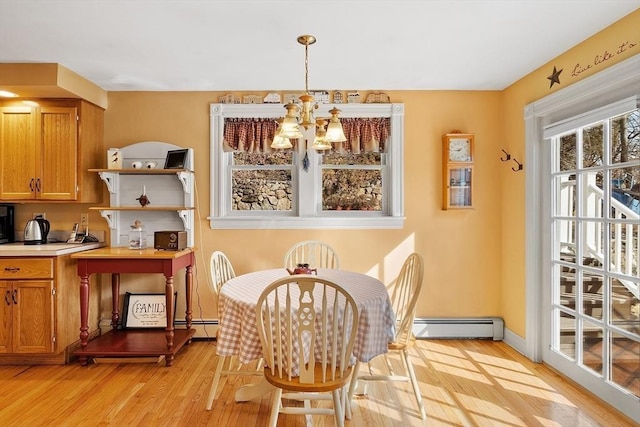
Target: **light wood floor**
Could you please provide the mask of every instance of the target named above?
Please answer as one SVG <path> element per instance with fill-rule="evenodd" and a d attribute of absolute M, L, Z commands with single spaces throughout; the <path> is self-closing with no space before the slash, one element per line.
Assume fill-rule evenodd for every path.
<path fill-rule="evenodd" d="M 214 341 L 195 341 L 177 355 L 174 365 L 168 368 L 162 363 L 93 364 L 85 368 L 76 363 L 64 366 L 0 366 L 0 426 L 218 426 L 245 427 L 266 425 L 270 406 L 270 394 L 256 401 L 235 403 L 233 393 L 241 383 L 256 381 L 256 377 L 234 378 L 221 384 L 212 412 L 205 411 L 205 405 L 216 361 Z M 412 354 L 428 415 L 427 422 L 420 420 L 408 383 L 388 385 L 384 383 L 371 384 L 367 396 L 355 398 L 353 418 L 345 424 L 350 427 L 407 426 L 626 426 L 637 425 L 571 382 L 565 380 L 544 365 L 532 363 L 502 342 L 475 340 L 443 341 L 419 341 Z M 278 426 L 304 426 L 304 416 L 280 415 Z M 331 417 L 314 417 L 314 426 L 333 426 Z"/>

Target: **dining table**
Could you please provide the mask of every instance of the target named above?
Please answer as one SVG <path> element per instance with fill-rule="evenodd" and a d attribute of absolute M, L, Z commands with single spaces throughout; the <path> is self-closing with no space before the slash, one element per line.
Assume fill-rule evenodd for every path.
<path fill-rule="evenodd" d="M 255 308 L 259 297 L 265 288 L 276 280 L 289 276 L 289 272 L 284 267 L 247 273 L 231 279 L 221 287 L 218 301 L 219 323 L 216 353 L 220 356 L 236 356 L 241 363 L 246 364 L 263 357 L 262 347 L 257 330 Z M 381 281 L 371 276 L 362 273 L 336 269 L 317 268 L 317 275 L 333 282 L 345 289 L 355 300 L 359 314 L 359 319 L 353 352 L 353 356 L 361 362 L 366 363 L 375 357 L 388 351 L 388 343 L 393 340 L 395 333 L 395 318 L 387 289 Z M 235 395 L 235 401 L 248 401 L 260 396 L 271 390 L 266 380 L 259 383 L 249 384 L 239 388 Z"/>

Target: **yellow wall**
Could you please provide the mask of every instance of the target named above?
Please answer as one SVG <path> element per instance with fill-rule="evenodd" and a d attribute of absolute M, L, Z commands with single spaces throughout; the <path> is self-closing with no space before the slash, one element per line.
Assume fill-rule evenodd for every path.
<path fill-rule="evenodd" d="M 525 143 L 524 110 L 526 105 L 579 81 L 623 60 L 640 53 L 640 9 L 636 11 L 549 62 L 515 83 L 503 91 L 501 119 L 505 149 L 520 161 L 525 160 Z M 500 311 L 507 327 L 520 336 L 525 337 L 525 263 L 526 259 L 525 246 L 525 176 L 527 169 L 526 163 L 524 173 L 514 173 L 507 169 L 501 169 L 502 219 L 502 239 L 501 244 L 502 258 L 501 287 L 502 303 Z M 555 84 L 550 88 L 550 81 L 546 78 L 552 74 L 554 66 L 559 70 L 563 70 L 560 75 L 560 84 Z M 573 71 L 588 68 L 583 73 Z"/>
<path fill-rule="evenodd" d="M 343 268 L 373 274 L 388 284 L 396 274 L 403 259 L 412 251 L 423 253 L 426 265 L 424 287 L 417 313 L 418 317 L 457 316 L 503 316 L 508 329 L 525 337 L 525 176 L 526 172 L 523 112 L 525 105 L 638 53 L 640 44 L 640 11 L 636 11 L 530 74 L 503 91 L 387 91 L 392 101 L 405 103 L 405 228 L 397 230 L 210 230 L 206 218 L 209 214 L 209 104 L 217 101 L 222 92 L 110 92 L 105 117 L 105 149 L 124 146 L 141 141 L 162 141 L 194 149 L 197 193 L 196 246 L 200 249 L 196 271 L 197 288 L 193 320 L 214 318 L 216 313 L 213 299 L 208 287 L 208 255 L 215 249 L 226 251 L 239 274 L 258 269 L 280 266 L 285 252 L 295 241 L 310 238 L 324 239 L 338 250 Z M 476 209 L 471 211 L 441 211 L 441 135 L 453 129 L 476 134 Z M 89 205 L 19 205 L 17 219 L 23 225 L 32 212 L 46 211 L 55 229 L 69 229 Z M 603 56 L 606 51 L 615 55 L 575 77 L 570 74 L 576 64 L 593 64 L 595 55 Z M 524 171 L 516 173 L 510 169 L 515 163 L 499 161 L 505 150 L 525 165 Z M 554 66 L 562 71 L 559 84 L 550 89 L 548 78 Z M 107 230 L 106 223 L 93 211 L 90 216 L 91 227 Z M 616 52 L 623 42 L 636 43 L 624 52 Z M 127 290 L 127 281 L 141 278 L 123 277 L 122 292 Z M 103 311 L 109 316 L 110 302 L 104 301 Z M 153 286 L 163 289 L 160 277 Z M 102 289 L 107 299 L 109 289 Z"/>
<path fill-rule="evenodd" d="M 105 148 L 125 146 L 138 141 L 162 141 L 194 149 L 198 208 L 197 214 L 196 244 L 202 254 L 208 255 L 215 249 L 223 250 L 232 260 L 237 273 L 281 266 L 284 253 L 296 241 L 307 238 L 318 238 L 328 242 L 340 253 L 341 267 L 372 274 L 389 283 L 397 273 L 404 258 L 413 250 L 422 253 L 426 260 L 426 279 L 418 316 L 466 316 L 499 315 L 500 246 L 499 149 L 499 92 L 388 92 L 393 102 L 403 102 L 405 106 L 405 211 L 407 219 L 403 230 L 210 230 L 206 218 L 209 214 L 209 103 L 216 102 L 223 93 L 183 92 L 178 93 L 142 92 L 115 92 L 109 94 L 109 106 L 105 118 Z M 476 133 L 477 160 L 476 165 L 476 210 L 460 212 L 441 210 L 441 135 L 454 129 Z M 200 257 L 197 269 L 201 290 L 206 288 L 206 263 Z M 209 292 L 205 290 L 199 296 L 209 299 Z M 204 318 L 210 318 L 212 311 L 205 311 Z"/>

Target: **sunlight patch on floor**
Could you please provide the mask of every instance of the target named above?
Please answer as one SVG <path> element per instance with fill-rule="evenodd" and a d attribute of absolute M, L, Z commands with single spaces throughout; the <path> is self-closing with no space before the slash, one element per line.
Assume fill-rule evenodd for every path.
<path fill-rule="evenodd" d="M 511 411 L 500 405 L 475 397 L 460 393 L 455 393 L 458 401 L 464 408 L 471 417 L 475 420 L 477 425 L 490 425 L 519 426 L 526 427 L 524 421 L 517 416 L 513 415 Z"/>
<path fill-rule="evenodd" d="M 492 365 L 498 367 L 524 373 L 533 374 L 529 370 L 519 363 L 514 361 L 507 360 L 499 357 L 491 356 L 473 351 L 465 351 L 466 355 L 463 357 L 472 359 L 480 363 L 488 365 Z"/>
<path fill-rule="evenodd" d="M 456 366 L 435 362 L 431 362 L 432 367 L 437 370 L 442 372 L 485 384 L 492 384 L 485 375 L 480 373 L 476 370 L 464 369 Z"/>
<path fill-rule="evenodd" d="M 553 390 L 553 388 L 539 378 L 538 378 L 531 374 L 526 374 L 515 372 L 512 370 L 494 366 L 481 364 L 482 368 L 490 375 L 496 378 L 506 379 L 514 382 L 518 382 L 530 386 L 548 390 Z"/>

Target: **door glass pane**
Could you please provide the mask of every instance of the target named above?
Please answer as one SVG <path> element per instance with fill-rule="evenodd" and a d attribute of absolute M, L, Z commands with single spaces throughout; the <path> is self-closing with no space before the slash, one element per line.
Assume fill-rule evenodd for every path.
<path fill-rule="evenodd" d="M 559 245 L 561 257 L 571 257 L 574 264 L 575 262 L 575 256 L 574 258 L 576 239 L 576 221 L 570 220 L 555 220 L 555 227 L 556 237 L 559 239 L 560 245 Z"/>
<path fill-rule="evenodd" d="M 603 294 L 604 290 L 602 285 L 604 280 L 603 275 L 590 273 L 591 272 L 584 271 L 582 275 L 583 290 L 582 297 L 583 314 L 599 319 L 603 319 Z"/>
<path fill-rule="evenodd" d="M 615 223 L 610 225 L 610 260 L 611 260 L 609 268 L 612 272 L 622 273 L 634 277 L 639 277 L 638 243 L 640 234 L 640 223 Z"/>
<path fill-rule="evenodd" d="M 640 341 L 636 340 L 632 340 L 620 334 L 613 332 L 611 336 L 612 361 L 611 380 L 623 388 L 640 398 L 640 375 L 637 374 L 640 370 Z"/>
<path fill-rule="evenodd" d="M 583 323 L 583 346 L 582 358 L 584 366 L 600 375 L 602 374 L 603 364 L 603 329 L 595 324 L 585 320 Z"/>
<path fill-rule="evenodd" d="M 623 218 L 632 216 L 630 213 L 640 214 L 640 165 L 631 167 L 615 168 L 611 170 L 612 194 L 612 201 L 611 216 L 615 218 Z"/>
<path fill-rule="evenodd" d="M 558 310 L 556 310 L 558 318 L 558 335 L 559 351 L 571 359 L 575 359 L 576 341 L 576 321 L 575 317 L 565 312 Z"/>
<path fill-rule="evenodd" d="M 578 195 L 578 197 L 582 204 L 582 216 L 589 218 L 603 218 L 603 211 L 604 207 L 603 198 L 603 194 L 604 170 L 593 170 L 581 173 L 580 176 L 582 186 Z"/>
<path fill-rule="evenodd" d="M 576 216 L 576 185 L 575 174 L 565 174 L 554 177 L 555 194 L 556 194 L 554 206 L 554 215 L 565 217 L 572 217 Z"/>
<path fill-rule="evenodd" d="M 640 159 L 640 113 L 638 109 L 631 112 L 615 117 L 611 119 L 611 137 L 612 141 L 610 150 L 611 162 L 615 164 L 629 162 Z"/>
<path fill-rule="evenodd" d="M 582 153 L 583 157 L 582 162 L 582 167 L 585 168 L 602 165 L 604 157 L 603 142 L 603 124 L 601 123 L 592 126 L 583 128 L 582 133 Z"/>
<path fill-rule="evenodd" d="M 576 133 L 572 133 L 560 137 L 559 150 L 559 164 L 557 170 L 564 171 L 577 170 L 576 142 L 577 140 Z"/>
<path fill-rule="evenodd" d="M 613 278 L 610 282 L 610 316 L 612 325 L 631 333 L 635 334 L 640 340 L 640 301 L 631 290 L 637 290 L 640 285 L 640 281 L 624 280 L 623 281 Z"/>

